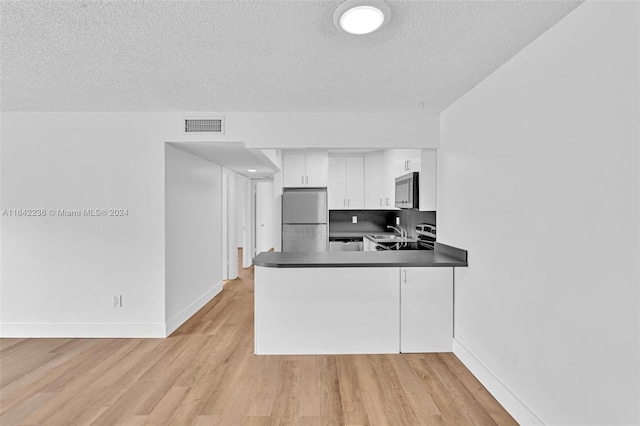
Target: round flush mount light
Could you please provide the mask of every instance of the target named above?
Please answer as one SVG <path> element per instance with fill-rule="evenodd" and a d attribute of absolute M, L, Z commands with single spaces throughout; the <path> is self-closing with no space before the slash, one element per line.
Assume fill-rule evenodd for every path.
<path fill-rule="evenodd" d="M 351 34 L 362 35 L 371 33 L 381 28 L 388 23 L 391 17 L 391 10 L 388 4 L 381 0 L 347 0 L 336 9 L 333 17 L 335 26 Z"/>

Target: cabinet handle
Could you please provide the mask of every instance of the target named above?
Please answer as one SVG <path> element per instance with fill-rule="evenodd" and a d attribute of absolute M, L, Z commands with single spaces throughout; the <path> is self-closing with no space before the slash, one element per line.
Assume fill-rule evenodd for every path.
<path fill-rule="evenodd" d="M 379 199 L 380 203 L 380 207 L 384 206 L 383 205 L 382 200 L 382 198 Z"/>
<path fill-rule="evenodd" d="M 308 176 L 305 177 L 306 181 L 305 183 L 308 184 Z"/>
<path fill-rule="evenodd" d="M 304 184 L 304 176 L 301 176 L 301 184 Z"/>
<path fill-rule="evenodd" d="M 351 200 L 347 199 L 347 207 L 351 206 L 350 205 L 350 201 Z"/>
<path fill-rule="evenodd" d="M 407 170 L 410 170 L 411 168 L 410 164 L 410 160 L 407 160 Z"/>
<path fill-rule="evenodd" d="M 404 284 L 407 284 L 407 271 L 406 269 L 403 271 L 404 275 Z"/>
<path fill-rule="evenodd" d="M 346 207 L 346 199 L 343 199 L 343 207 Z"/>

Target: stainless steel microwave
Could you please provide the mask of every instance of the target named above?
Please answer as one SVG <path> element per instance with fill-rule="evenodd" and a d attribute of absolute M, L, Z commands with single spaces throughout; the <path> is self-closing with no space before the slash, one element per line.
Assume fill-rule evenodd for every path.
<path fill-rule="evenodd" d="M 399 208 L 410 209 L 419 209 L 419 172 L 413 172 L 399 177 L 395 178 L 395 206 Z"/>

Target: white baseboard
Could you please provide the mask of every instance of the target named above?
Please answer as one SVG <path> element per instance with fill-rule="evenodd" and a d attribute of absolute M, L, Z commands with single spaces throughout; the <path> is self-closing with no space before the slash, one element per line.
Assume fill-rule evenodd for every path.
<path fill-rule="evenodd" d="M 166 335 L 162 337 L 168 336 L 172 333 L 192 316 L 218 294 L 222 291 L 223 285 L 223 281 L 219 281 L 217 284 L 185 308 L 166 322 Z"/>
<path fill-rule="evenodd" d="M 0 326 L 0 337 L 5 338 L 162 338 L 166 337 L 165 330 L 165 324 L 161 323 L 143 324 L 145 323 L 89 323 L 2 323 Z"/>
<path fill-rule="evenodd" d="M 519 399 L 468 350 L 458 341 L 454 338 L 453 345 L 453 352 L 478 380 L 520 425 L 545 425 L 520 399 Z"/>
<path fill-rule="evenodd" d="M 160 323 L 76 323 L 0 323 L 0 338 L 164 338 L 168 336 L 213 298 L 222 290 L 222 280 L 212 288 L 164 324 Z"/>

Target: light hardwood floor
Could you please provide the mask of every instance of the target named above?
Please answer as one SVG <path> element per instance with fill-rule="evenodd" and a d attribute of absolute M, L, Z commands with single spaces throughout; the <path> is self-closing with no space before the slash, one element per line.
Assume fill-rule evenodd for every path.
<path fill-rule="evenodd" d="M 241 270 L 241 276 L 225 285 L 224 290 L 167 339 L 0 339 L 0 424 L 4 426 L 16 424 L 27 425 L 131 425 L 154 424 L 199 425 L 433 425 L 447 424 L 511 425 L 516 423 L 453 354 L 346 355 L 332 356 L 253 356 L 253 269 Z"/>

